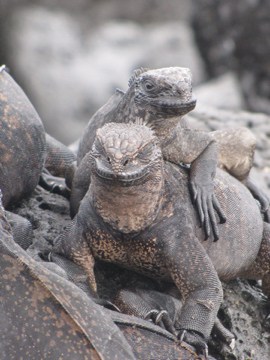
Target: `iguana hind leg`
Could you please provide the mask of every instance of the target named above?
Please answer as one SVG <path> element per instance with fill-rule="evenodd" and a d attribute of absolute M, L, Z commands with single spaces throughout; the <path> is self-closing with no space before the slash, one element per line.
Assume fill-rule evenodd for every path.
<path fill-rule="evenodd" d="M 120 312 L 152 321 L 156 324 L 164 328 L 173 334 L 176 335 L 175 323 L 177 322 L 177 317 L 181 310 L 182 305 L 181 301 L 166 293 L 148 289 L 142 289 L 135 287 L 131 289 L 120 289 L 113 300 Z M 223 343 L 227 344 L 232 350 L 235 345 L 235 337 L 229 330 L 224 327 L 218 318 L 216 318 L 212 332 Z"/>
<path fill-rule="evenodd" d="M 40 177 L 39 185 L 47 190 L 61 195 L 67 198 L 71 197 L 70 196 L 70 191 L 73 179 L 73 177 L 77 167 L 76 164 L 76 155 L 66 146 L 52 137 L 46 133 L 46 157 L 44 167 Z"/>
<path fill-rule="evenodd" d="M 243 181 L 242 181 L 252 194 L 254 198 L 258 200 L 261 206 L 261 210 L 263 214 L 264 212 L 264 220 L 268 223 L 270 222 L 269 205 L 269 199 L 266 194 L 254 184 L 250 178 L 248 176 L 248 178 Z"/>
<path fill-rule="evenodd" d="M 174 325 L 175 319 L 177 315 L 181 308 L 181 302 L 175 299 L 175 302 L 172 297 L 166 294 L 164 294 L 158 291 L 141 289 L 135 287 L 134 289 L 122 289 L 118 291 L 113 301 L 113 302 L 119 309 L 123 313 L 139 317 L 148 320 L 152 321 L 156 324 L 160 326 L 175 335 L 176 335 L 176 331 Z"/>
<path fill-rule="evenodd" d="M 225 129 L 210 132 L 211 137 L 217 142 L 219 150 L 218 161 L 218 166 L 224 169 L 244 184 L 249 189 L 252 194 L 259 202 L 261 206 L 261 210 L 265 215 L 265 221 L 270 222 L 270 214 L 268 214 L 269 204 L 269 200 L 266 194 L 260 189 L 254 183 L 250 178 L 250 171 L 253 165 L 255 148 L 256 146 L 256 139 L 253 133 L 248 128 L 242 127 Z"/>

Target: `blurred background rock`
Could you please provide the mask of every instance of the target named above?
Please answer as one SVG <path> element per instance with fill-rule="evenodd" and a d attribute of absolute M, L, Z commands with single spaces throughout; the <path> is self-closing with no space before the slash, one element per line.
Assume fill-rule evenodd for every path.
<path fill-rule="evenodd" d="M 203 103 L 227 109 L 247 109 L 270 113 L 269 57 L 270 53 L 270 3 L 266 0 L 229 0 L 225 1 L 217 0 L 147 0 L 79 0 L 75 1 L 67 0 L 0 0 L 0 63 L 6 63 L 12 74 L 28 95 L 42 118 L 48 132 L 67 144 L 79 137 L 86 123 L 94 112 L 105 103 L 116 87 L 125 89 L 132 70 L 139 67 L 187 66 L 192 69 L 198 100 L 198 107 Z"/>
<path fill-rule="evenodd" d="M 24 89 L 37 109 L 45 124 L 47 131 L 67 144 L 78 138 L 90 117 L 99 107 L 105 103 L 116 87 L 126 89 L 128 80 L 133 70 L 139 67 L 159 67 L 177 65 L 190 67 L 193 71 L 195 83 L 200 83 L 204 78 L 204 70 L 202 61 L 194 41 L 193 34 L 189 24 L 190 14 L 190 3 L 186 1 L 169 0 L 165 2 L 157 0 L 143 1 L 119 0 L 107 1 L 103 0 L 55 1 L 50 0 L 28 1 L 1 1 L 1 63 L 6 63 L 18 82 Z"/>

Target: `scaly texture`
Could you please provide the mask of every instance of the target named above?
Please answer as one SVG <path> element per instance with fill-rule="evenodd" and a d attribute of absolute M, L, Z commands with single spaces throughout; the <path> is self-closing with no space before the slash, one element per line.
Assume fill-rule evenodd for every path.
<path fill-rule="evenodd" d="M 39 358 L 54 359 L 102 359 L 106 360 L 117 359 L 147 359 L 149 354 L 158 360 L 176 359 L 183 359 L 196 360 L 197 356 L 193 349 L 184 344 L 180 345 L 171 334 L 147 322 L 104 309 L 97 305 L 82 291 L 63 277 L 45 267 L 46 263 L 36 262 L 19 246 L 15 243 L 12 237 L 11 229 L 5 217 L 3 208 L 0 208 L 0 251 L 1 257 L 0 268 L 1 272 L 0 287 L 0 311 L 1 315 L 0 336 L 1 358 L 6 359 L 16 359 L 21 358 L 30 360 Z"/>
<path fill-rule="evenodd" d="M 81 291 L 74 285 L 47 269 L 40 263 L 34 260 L 13 241 L 9 225 L 4 216 L 4 210 L 0 209 L 1 222 L 0 227 L 1 237 L 0 248 L 1 256 L 0 307 L 2 319 L 0 329 L 0 339 L 1 357 L 8 359 L 17 359 L 19 355 L 28 359 L 37 359 L 37 357 L 55 359 L 83 359 L 87 358 L 96 359 L 134 359 L 131 349 L 123 336 L 108 316 Z"/>
<path fill-rule="evenodd" d="M 270 251 L 268 224 L 263 223 L 258 205 L 247 188 L 227 173 L 219 170 L 215 182 L 215 194 L 222 205 L 228 219 L 226 223 L 219 227 L 220 242 L 204 242 L 204 235 L 188 194 L 188 172 L 170 163 L 164 163 L 157 139 L 148 128 L 140 125 L 109 124 L 98 132 L 91 156 L 92 181 L 88 192 L 83 201 L 71 227 L 56 242 L 54 251 L 64 255 L 83 267 L 87 273 L 92 290 L 96 291 L 94 272 L 94 258 L 112 262 L 152 277 L 175 283 L 183 298 L 183 307 L 179 317 L 179 326 L 178 331 L 187 330 L 185 337 L 188 341 L 200 348 L 210 335 L 222 298 L 222 287 L 219 279 L 228 280 L 245 274 L 252 278 L 262 277 L 267 296 L 270 268 L 268 259 Z M 140 141 L 135 140 L 138 132 L 142 134 Z M 125 144 L 121 141 L 123 132 L 125 136 Z M 135 144 L 129 152 L 129 143 Z"/>
<path fill-rule="evenodd" d="M 42 122 L 34 108 L 23 91 L 10 75 L 6 71 L 4 65 L 0 69 L 0 128 L 1 132 L 0 139 L 0 154 L 1 158 L 0 175 L 0 188 L 3 194 L 3 204 L 5 208 L 8 208 L 18 201 L 32 193 L 39 181 L 44 167 L 54 175 L 58 176 L 67 177 L 72 176 L 66 172 L 72 172 L 73 166 L 76 156 L 65 146 L 47 134 L 45 132 Z M 54 183 L 48 184 L 51 178 L 47 183 L 49 189 L 53 187 Z M 44 174 L 45 182 L 46 184 L 46 178 Z M 53 178 L 53 182 L 57 181 Z"/>
<path fill-rule="evenodd" d="M 23 197 L 29 195 L 34 189 L 38 183 L 45 159 L 45 133 L 42 122 L 35 110 L 22 90 L 2 67 L 2 72 L 0 69 L 0 116 L 1 120 L 0 149 L 1 164 L 0 169 L 0 185 L 3 195 L 3 203 L 5 207 L 18 201 Z"/>
<path fill-rule="evenodd" d="M 152 70 L 143 69 L 135 71 L 129 82 L 129 88 L 125 93 L 117 91 L 109 100 L 91 119 L 80 141 L 78 155 L 78 167 L 73 180 L 70 203 L 72 218 L 77 213 L 80 203 L 87 191 L 91 180 L 89 153 L 93 144 L 97 129 L 108 122 L 123 123 L 133 122 L 146 125 L 154 131 L 160 143 L 164 159 L 177 164 L 182 163 L 191 164 L 190 181 L 191 196 L 198 211 L 201 223 L 204 227 L 207 239 L 212 232 L 216 241 L 219 235 L 215 213 L 216 211 L 222 223 L 226 220 L 223 212 L 213 192 L 213 181 L 218 164 L 240 180 L 246 180 L 252 167 L 255 145 L 255 138 L 249 130 L 241 128 L 209 133 L 188 128 L 181 118 L 195 107 L 196 101 L 192 94 L 192 77 L 189 68 L 171 67 Z M 256 196 L 263 203 L 262 210 L 267 209 L 269 205 L 264 196 Z"/>
<path fill-rule="evenodd" d="M 186 68 L 174 67 L 153 70 L 141 69 L 135 71 L 129 82 L 129 88 L 125 93 L 117 91 L 101 109 L 96 112 L 89 122 L 80 141 L 78 153 L 78 169 L 74 177 L 71 194 L 71 217 L 75 215 L 79 207 L 80 202 L 87 191 L 90 183 L 90 168 L 87 153 L 91 150 L 95 137 L 97 129 L 108 122 L 125 123 L 133 122 L 145 124 L 149 127 L 154 130 L 160 141 L 164 150 L 164 156 L 169 158 L 170 161 L 177 163 L 184 162 L 189 163 L 201 155 L 206 147 L 210 144 L 213 153 L 210 157 L 217 161 L 216 150 L 215 145 L 211 145 L 215 141 L 206 133 L 201 133 L 198 135 L 196 131 L 188 130 L 188 134 L 192 135 L 196 133 L 196 141 L 188 139 L 188 148 L 185 150 L 185 145 L 179 137 L 184 137 L 187 130 L 177 126 L 183 115 L 190 111 L 195 107 L 196 101 L 192 94 L 192 78 L 190 70 Z M 166 151 L 167 147 L 173 151 Z"/>

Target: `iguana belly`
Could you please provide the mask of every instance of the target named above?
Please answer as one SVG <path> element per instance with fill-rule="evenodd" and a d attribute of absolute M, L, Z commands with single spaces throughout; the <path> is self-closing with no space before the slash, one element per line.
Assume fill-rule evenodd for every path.
<path fill-rule="evenodd" d="M 163 257 L 157 242 L 157 238 L 153 236 L 145 236 L 144 234 L 140 234 L 140 236 L 130 238 L 126 236 L 116 238 L 105 232 L 101 235 L 99 231 L 98 236 L 93 236 L 91 239 L 91 247 L 94 257 L 104 261 L 111 262 L 151 277 L 165 279 L 170 279 L 169 273 L 164 265 Z"/>

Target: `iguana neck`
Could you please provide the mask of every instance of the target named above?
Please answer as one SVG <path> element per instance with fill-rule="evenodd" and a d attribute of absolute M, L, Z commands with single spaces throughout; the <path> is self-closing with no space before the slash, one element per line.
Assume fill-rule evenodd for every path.
<path fill-rule="evenodd" d="M 173 117 L 169 117 L 164 114 L 164 118 L 160 113 L 156 113 L 148 111 L 146 107 L 142 107 L 138 106 L 135 102 L 135 94 L 134 87 L 130 87 L 127 91 L 123 96 L 117 107 L 114 111 L 113 122 L 121 123 L 124 122 L 126 123 L 133 122 L 146 125 L 154 131 L 156 136 L 160 139 L 161 143 L 171 137 L 174 131 L 174 130 L 182 117 L 178 115 Z"/>
<path fill-rule="evenodd" d="M 182 118 L 183 117 L 176 116 L 174 117 L 163 119 L 154 119 L 150 122 L 150 126 L 153 131 L 158 138 L 161 144 L 165 141 L 169 141 L 169 140 L 173 135 L 175 130 Z"/>
<path fill-rule="evenodd" d="M 103 219 L 107 223 L 115 229 L 124 233 L 138 232 L 145 228 L 153 222 L 157 215 L 162 199 L 164 183 L 163 176 L 163 168 L 158 173 L 154 168 L 155 177 L 143 184 L 128 186 L 123 186 L 116 182 L 105 183 L 95 176 L 94 175 L 89 190 L 93 205 L 98 213 Z"/>
<path fill-rule="evenodd" d="M 143 115 L 145 114 L 139 114 L 139 111 L 136 105 L 134 100 L 135 96 L 134 87 L 130 87 L 123 96 L 116 108 L 114 109 L 114 113 L 112 117 L 110 114 L 110 122 L 121 123 L 125 122 L 126 123 L 132 122 L 138 117 L 141 115 L 145 116 Z"/>

